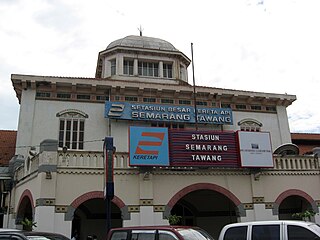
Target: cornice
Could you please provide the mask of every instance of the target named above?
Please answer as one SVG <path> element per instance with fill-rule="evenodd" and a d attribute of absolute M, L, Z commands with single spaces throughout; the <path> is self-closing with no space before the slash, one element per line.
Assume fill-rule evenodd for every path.
<path fill-rule="evenodd" d="M 205 176 L 227 176 L 250 175 L 253 173 L 248 169 L 238 169 L 234 170 L 230 169 L 215 169 L 203 170 L 199 169 L 181 170 L 174 169 L 170 170 L 164 169 L 152 169 L 149 173 L 153 175 L 179 175 L 184 176 L 182 175 Z M 320 171 L 316 170 L 311 171 L 309 170 L 293 170 L 289 171 L 277 170 L 261 170 L 260 172 L 261 176 L 291 176 L 289 175 L 295 176 L 299 176 L 304 175 L 308 176 L 313 175 L 315 176 L 320 175 Z M 86 168 L 73 168 L 61 167 L 57 169 L 57 174 L 68 174 L 91 175 L 104 175 L 104 170 L 101 168 L 90 169 Z M 114 169 L 114 175 L 138 175 L 141 173 L 139 168 L 124 168 L 120 169 Z"/>
<path fill-rule="evenodd" d="M 65 168 L 67 167 L 61 168 L 60 166 L 57 171 L 58 174 L 65 174 L 84 175 L 104 175 L 104 169 L 100 168 L 91 169 L 85 168 Z M 115 169 L 114 171 L 114 175 L 138 175 L 139 173 L 140 172 L 136 169 Z"/>
<path fill-rule="evenodd" d="M 165 92 L 169 91 L 173 92 L 173 97 L 183 96 L 187 92 L 193 93 L 193 86 L 188 84 L 184 85 L 169 83 L 160 82 L 162 83 L 152 82 L 162 79 L 155 78 L 144 81 L 131 79 L 129 78 L 123 77 L 123 79 L 113 79 L 109 78 L 105 79 L 95 78 L 60 77 L 59 77 L 11 74 L 12 82 L 18 98 L 20 100 L 22 91 L 27 88 L 34 89 L 42 88 L 52 92 L 56 92 L 58 87 L 67 89 L 70 88 L 70 92 L 79 92 L 80 95 L 84 91 L 96 94 L 98 91 L 102 92 L 109 89 L 120 88 L 125 93 L 128 88 L 128 91 L 141 89 L 141 83 L 143 82 L 143 89 L 155 89 L 159 92 Z M 220 101 L 250 103 L 272 104 L 277 105 L 288 106 L 297 99 L 295 95 L 257 92 L 237 90 L 200 86 L 196 86 L 196 92 L 198 98 L 214 99 Z"/>
<path fill-rule="evenodd" d="M 318 170 L 311 171 L 307 170 L 294 170 L 288 171 L 290 170 L 285 171 L 281 170 L 282 171 L 274 171 L 274 170 L 272 171 L 262 172 L 261 175 L 265 175 L 274 176 L 278 175 L 281 176 L 291 176 L 289 175 L 295 176 L 299 176 L 303 175 L 308 176 L 313 175 L 315 176 L 320 175 L 320 171 Z"/>

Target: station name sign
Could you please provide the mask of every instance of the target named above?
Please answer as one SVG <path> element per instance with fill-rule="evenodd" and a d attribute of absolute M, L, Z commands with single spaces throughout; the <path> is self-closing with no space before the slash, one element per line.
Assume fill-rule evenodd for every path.
<path fill-rule="evenodd" d="M 212 131 L 176 130 L 170 129 L 169 139 L 170 145 L 170 166 L 202 166 L 239 167 L 239 160 L 237 148 L 236 133 L 234 132 L 218 132 Z"/>
<path fill-rule="evenodd" d="M 197 114 L 195 114 L 195 108 L 192 106 L 163 105 L 159 104 L 143 104 L 124 102 L 113 102 L 107 101 L 105 107 L 105 117 L 109 118 L 127 120 L 136 120 L 153 121 L 174 122 L 191 123 L 195 123 L 195 115 L 197 115 L 197 122 L 202 123 L 221 124 L 232 125 L 233 123 L 232 110 L 229 108 L 207 108 L 197 107 Z"/>
<path fill-rule="evenodd" d="M 266 132 L 222 131 L 177 129 L 171 129 L 160 127 L 147 127 L 129 126 L 129 146 L 130 166 L 183 166 L 206 167 L 221 167 L 236 168 L 245 167 L 264 168 L 273 167 L 273 160 L 270 137 L 270 133 Z"/>

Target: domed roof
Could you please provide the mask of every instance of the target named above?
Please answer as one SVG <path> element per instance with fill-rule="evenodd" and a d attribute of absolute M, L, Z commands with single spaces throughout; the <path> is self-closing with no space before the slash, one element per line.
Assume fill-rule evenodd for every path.
<path fill-rule="evenodd" d="M 178 51 L 172 44 L 164 40 L 157 38 L 148 37 L 142 36 L 137 36 L 131 35 L 114 41 L 109 44 L 106 49 L 107 50 L 112 48 L 121 46 L 122 47 L 139 48 L 152 49 L 156 50 L 173 51 Z"/>

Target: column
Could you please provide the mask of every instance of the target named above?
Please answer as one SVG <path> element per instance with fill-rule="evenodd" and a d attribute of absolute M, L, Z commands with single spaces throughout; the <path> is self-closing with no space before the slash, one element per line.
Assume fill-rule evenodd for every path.
<path fill-rule="evenodd" d="M 116 75 L 123 75 L 123 55 L 119 55 L 121 54 L 117 55 L 117 60 L 116 58 L 117 64 Z"/>
<path fill-rule="evenodd" d="M 164 225 L 169 224 L 167 220 L 163 219 L 163 213 L 161 212 L 154 212 L 154 202 L 153 195 L 154 197 L 153 180 L 153 176 L 152 172 L 143 172 L 145 173 L 140 173 L 140 182 L 140 225 Z"/>
<path fill-rule="evenodd" d="M 159 63 L 159 77 L 162 78 L 163 78 L 163 63 L 161 60 Z"/>
<path fill-rule="evenodd" d="M 279 216 L 273 215 L 273 211 L 272 207 L 268 207 L 266 206 L 271 204 L 265 202 L 264 192 L 264 188 L 263 179 L 261 179 L 261 173 L 258 169 L 257 171 L 251 173 L 251 180 L 252 194 L 253 214 L 253 221 L 272 220 L 277 220 Z"/>
<path fill-rule="evenodd" d="M 134 76 L 138 76 L 138 59 L 134 59 L 134 61 L 133 72 Z"/>

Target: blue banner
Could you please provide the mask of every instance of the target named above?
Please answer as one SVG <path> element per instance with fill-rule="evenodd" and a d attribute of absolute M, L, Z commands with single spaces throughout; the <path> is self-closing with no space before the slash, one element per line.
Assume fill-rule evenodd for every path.
<path fill-rule="evenodd" d="M 124 102 L 113 102 L 107 101 L 105 107 L 105 117 L 109 118 L 127 120 L 136 120 L 170 122 L 195 123 L 195 108 L 191 106 L 164 105 L 158 104 L 144 104 Z M 197 122 L 200 123 L 223 124 L 232 125 L 233 123 L 232 110 L 229 108 L 207 108 L 197 107 Z"/>
<path fill-rule="evenodd" d="M 169 166 L 169 158 L 168 135 L 168 128 L 140 127 L 131 126 L 129 130 L 129 148 L 130 162 L 130 166 Z"/>

